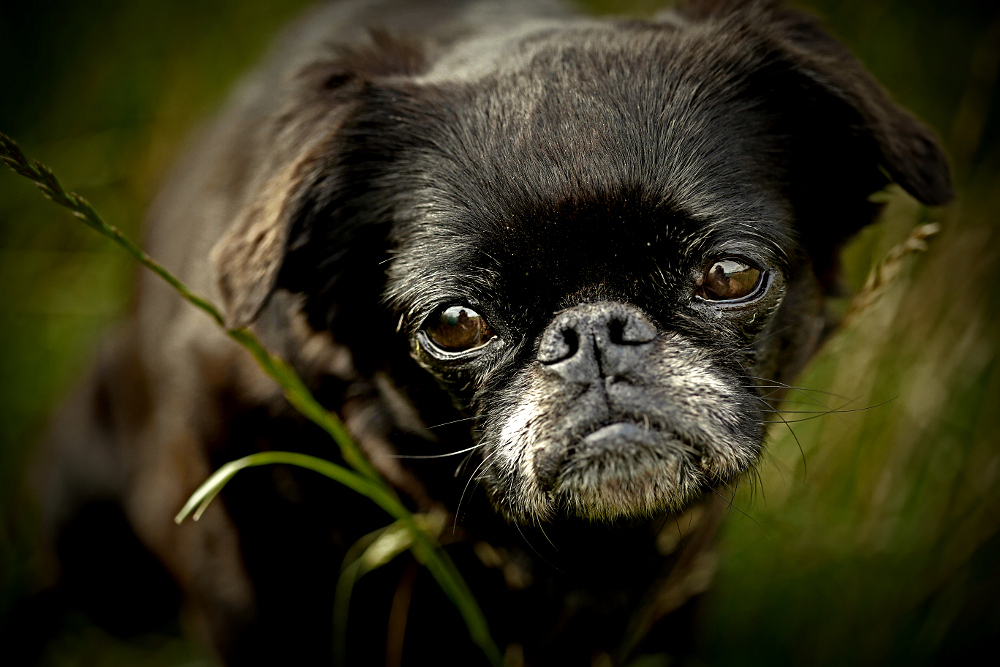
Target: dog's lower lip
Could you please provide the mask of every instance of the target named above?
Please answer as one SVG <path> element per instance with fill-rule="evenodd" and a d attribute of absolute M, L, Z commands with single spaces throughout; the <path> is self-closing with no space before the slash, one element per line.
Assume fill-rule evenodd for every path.
<path fill-rule="evenodd" d="M 590 447 L 607 447 L 632 443 L 653 444 L 657 440 L 662 439 L 662 435 L 656 431 L 635 423 L 625 422 L 620 422 L 604 426 L 583 438 L 581 444 Z"/>
<path fill-rule="evenodd" d="M 608 456 L 612 458 L 660 449 L 668 439 L 663 432 L 649 428 L 634 422 L 618 422 L 601 426 L 575 442 L 566 449 L 543 450 L 536 455 L 536 471 L 539 483 L 545 488 L 553 488 L 569 467 L 588 466 Z"/>

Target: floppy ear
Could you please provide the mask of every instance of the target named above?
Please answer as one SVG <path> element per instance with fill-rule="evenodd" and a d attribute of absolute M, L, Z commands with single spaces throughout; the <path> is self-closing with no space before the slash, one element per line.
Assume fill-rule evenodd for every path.
<path fill-rule="evenodd" d="M 953 196 L 948 160 L 934 133 L 907 111 L 892 101 L 886 92 L 847 49 L 823 30 L 816 19 L 794 11 L 777 11 L 770 26 L 775 48 L 781 51 L 797 72 L 832 98 L 844 104 L 856 113 L 858 122 L 853 131 L 874 142 L 880 163 L 895 182 L 917 199 L 928 205 L 940 205 L 948 202 Z"/>
<path fill-rule="evenodd" d="M 263 158 L 275 161 L 290 142 L 306 144 L 297 154 L 293 154 L 265 184 L 213 248 L 211 255 L 223 300 L 227 327 L 248 326 L 258 315 L 278 286 L 308 295 L 320 288 L 326 301 L 314 298 L 310 308 L 310 322 L 319 329 L 331 323 L 320 311 L 323 306 L 329 310 L 342 295 L 330 295 L 335 279 L 327 275 L 338 259 L 353 256 L 358 227 L 366 226 L 343 200 L 357 199 L 366 188 L 364 161 L 373 159 L 373 152 L 357 147 L 358 128 L 346 128 L 356 110 L 364 105 L 365 92 L 378 77 L 418 74 L 426 65 L 422 44 L 379 30 L 370 30 L 366 39 L 352 46 L 331 45 L 330 58 L 315 61 L 298 72 L 295 93 L 265 129 L 275 137 L 286 137 Z M 349 267 L 339 267 L 336 278 L 350 272 Z M 378 292 L 365 296 L 374 304 L 378 299 Z M 345 298 L 358 300 L 353 291 Z"/>
<path fill-rule="evenodd" d="M 307 200 L 310 189 L 318 180 L 322 172 L 322 157 L 328 143 L 324 141 L 297 156 L 264 186 L 248 206 L 243 210 L 227 232 L 214 246 L 211 255 L 223 301 L 226 326 L 232 328 L 246 326 L 256 318 L 273 291 L 284 259 L 292 222 Z"/>
<path fill-rule="evenodd" d="M 814 119 L 803 119 L 817 132 L 849 130 L 849 148 L 868 155 L 854 155 L 855 159 L 873 157 L 895 182 L 920 201 L 929 205 L 942 205 L 953 197 L 948 161 L 935 134 L 912 115 L 892 101 L 885 91 L 844 46 L 823 30 L 816 18 L 794 10 L 782 8 L 779 0 L 692 0 L 680 9 L 682 16 L 698 21 L 717 21 L 734 35 L 752 34 L 764 53 L 769 53 L 769 62 L 762 69 L 765 76 L 778 79 L 792 75 L 799 80 L 791 84 L 797 93 L 811 98 L 812 106 L 798 106 L 798 111 L 817 114 Z M 823 122 L 839 122 L 843 127 L 831 128 Z"/>
<path fill-rule="evenodd" d="M 847 49 L 823 30 L 816 18 L 780 6 L 776 0 L 693 0 L 679 9 L 682 18 L 708 29 L 732 49 L 731 55 L 752 68 L 746 75 L 747 93 L 770 115 L 771 133 L 782 144 L 776 155 L 786 162 L 786 193 L 793 205 L 800 243 L 809 256 L 815 274 L 826 290 L 837 290 L 839 280 L 839 249 L 848 238 L 875 219 L 881 207 L 869 198 L 892 180 L 926 205 L 940 205 L 953 198 L 948 161 L 934 133 L 903 108 L 897 105 Z"/>

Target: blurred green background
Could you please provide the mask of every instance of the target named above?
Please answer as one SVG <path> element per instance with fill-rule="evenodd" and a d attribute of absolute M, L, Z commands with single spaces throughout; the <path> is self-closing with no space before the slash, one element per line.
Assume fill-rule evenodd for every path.
<path fill-rule="evenodd" d="M 907 255 L 882 270 L 885 283 L 863 308 L 846 298 L 833 305 L 849 317 L 797 383 L 807 390 L 785 418 L 807 420 L 777 428 L 758 477 L 739 488 L 724 532 L 716 584 L 699 616 L 698 664 L 921 664 L 956 661 L 992 646 L 1000 631 L 1000 379 L 997 328 L 1000 303 L 1000 240 L 995 216 L 1000 215 L 1000 11 L 988 0 L 815 0 L 801 5 L 820 14 L 902 104 L 938 130 L 952 158 L 959 198 L 946 209 L 929 211 L 892 189 L 881 222 L 863 232 L 845 252 L 847 283 L 858 292 L 872 269 L 921 222 L 938 221 L 943 227 L 925 252 Z M 56 2 L 6 4 L 0 14 L 0 130 L 16 138 L 28 155 L 48 163 L 68 187 L 88 197 L 108 221 L 138 237 L 142 213 L 193 126 L 219 104 L 234 81 L 263 53 L 272 34 L 308 3 L 271 0 L 177 0 Z M 21 486 L 26 463 L 51 411 L 86 369 L 101 335 L 129 311 L 135 268 L 121 252 L 41 197 L 26 180 L 5 172 L 0 175 L 0 628 L 24 600 L 47 584 L 53 569 L 35 552 L 36 513 Z M 123 641 L 109 636 L 78 615 L 59 619 L 41 658 L 46 665 L 210 665 L 202 650 L 184 639 L 182 630 Z M 589 0 L 583 4 L 602 12 L 648 12 L 662 3 Z M 854 412 L 813 414 L 839 406 Z"/>

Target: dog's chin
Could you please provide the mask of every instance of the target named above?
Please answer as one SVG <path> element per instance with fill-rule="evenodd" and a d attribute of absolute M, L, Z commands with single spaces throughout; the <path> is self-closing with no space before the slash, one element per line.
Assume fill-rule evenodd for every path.
<path fill-rule="evenodd" d="M 707 484 L 706 473 L 701 469 L 702 455 L 678 436 L 643 424 L 620 422 L 603 426 L 581 439 L 567 450 L 555 479 L 539 479 L 540 485 L 552 499 L 556 512 L 569 516 L 603 522 L 647 518 L 680 510 L 702 494 Z"/>
<path fill-rule="evenodd" d="M 538 447 L 532 459 L 521 459 L 499 485 L 496 479 L 484 479 L 496 505 L 511 521 L 526 525 L 573 519 L 609 524 L 642 521 L 680 513 L 715 488 L 732 482 L 755 465 L 761 447 L 748 446 L 724 452 L 689 442 L 679 435 L 659 425 L 623 421 L 599 426 L 567 446 Z"/>

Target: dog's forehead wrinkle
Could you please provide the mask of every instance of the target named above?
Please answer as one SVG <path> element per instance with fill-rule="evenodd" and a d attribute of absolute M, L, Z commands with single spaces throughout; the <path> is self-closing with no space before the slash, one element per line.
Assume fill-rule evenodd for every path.
<path fill-rule="evenodd" d="M 426 221 L 412 221 L 400 226 L 403 230 L 395 232 L 397 271 L 390 270 L 390 276 L 406 273 L 402 269 L 423 263 L 450 271 L 452 266 L 466 265 L 474 253 L 489 261 L 479 262 L 476 271 L 495 279 L 507 268 L 535 272 L 539 269 L 566 271 L 565 261 L 574 261 L 573 253 L 567 253 L 565 242 L 554 243 L 547 240 L 559 237 L 571 242 L 590 233 L 602 234 L 647 250 L 650 273 L 676 270 L 674 253 L 655 253 L 654 245 L 671 241 L 681 243 L 691 252 L 704 251 L 708 246 L 739 241 L 757 245 L 760 253 L 771 259 L 782 259 L 790 242 L 787 226 L 778 222 L 789 217 L 776 206 L 763 204 L 766 198 L 758 196 L 747 206 L 748 195 L 733 202 L 703 200 L 685 203 L 677 209 L 697 211 L 685 224 L 676 216 L 664 216 L 658 209 L 671 208 L 664 200 L 644 207 L 642 193 L 635 196 L 637 212 L 619 221 L 616 216 L 600 216 L 621 194 L 592 193 L 570 207 L 576 211 L 564 216 L 558 211 L 566 206 L 557 199 L 526 196 L 514 205 L 479 205 L 486 216 L 475 215 L 458 205 L 425 204 L 420 210 L 433 211 Z M 580 226 L 581 204 L 594 210 L 587 217 L 589 227 L 585 232 Z M 614 246 L 606 246 L 608 261 L 617 258 L 618 252 Z M 630 234 L 621 237 L 618 228 L 623 221 Z M 431 276 L 411 274 L 413 280 L 425 280 Z M 530 210 L 549 211 L 540 217 Z M 492 191 L 489 198 L 496 199 L 499 195 Z M 469 199 L 447 193 L 457 199 Z"/>
<path fill-rule="evenodd" d="M 489 309 L 497 297 L 493 289 L 496 282 L 495 277 L 487 270 L 469 272 L 447 271 L 444 267 L 438 268 L 417 265 L 410 271 L 406 271 L 406 263 L 391 276 L 387 283 L 383 299 L 396 309 L 406 312 L 421 320 L 439 307 L 447 305 L 463 305 Z"/>
<path fill-rule="evenodd" d="M 686 246 L 690 252 L 690 256 L 704 257 L 709 260 L 717 259 L 728 254 L 745 256 L 752 260 L 757 260 L 767 266 L 773 266 L 787 270 L 797 248 L 795 237 L 791 230 L 780 224 L 770 222 L 747 222 L 720 221 L 707 226 L 702 230 L 686 239 Z"/>
<path fill-rule="evenodd" d="M 569 247 L 591 234 L 609 235 L 615 243 L 588 250 L 603 252 L 597 261 L 629 264 L 631 255 L 620 255 L 621 248 L 646 255 L 644 274 L 637 277 L 640 282 L 654 273 L 677 272 L 676 252 L 665 252 L 659 245 L 674 240 L 689 249 L 683 256 L 712 244 L 745 242 L 767 258 L 782 257 L 786 242 L 777 214 L 768 215 L 759 198 L 743 208 L 751 209 L 737 218 L 729 208 L 727 216 L 704 224 L 662 213 L 672 208 L 661 201 L 650 207 L 655 213 L 643 216 L 641 205 L 635 215 L 602 215 L 613 207 L 634 208 L 630 203 L 621 204 L 622 193 L 595 196 L 594 201 L 556 202 L 524 202 L 528 206 L 548 213 L 540 217 L 530 214 L 493 215 L 489 220 L 477 220 L 466 211 L 436 203 L 423 205 L 420 210 L 431 212 L 426 220 L 410 219 L 394 232 L 395 249 L 389 271 L 390 281 L 387 292 L 403 302 L 402 295 L 420 294 L 416 287 L 437 280 L 455 280 L 460 292 L 465 281 L 469 289 L 497 287 L 502 278 L 517 280 L 523 272 L 529 281 L 549 272 L 557 272 L 562 280 L 572 281 L 573 265 L 592 272 L 599 266 Z M 645 197 L 640 193 L 633 198 L 640 201 Z"/>
<path fill-rule="evenodd" d="M 663 63 L 631 62 L 608 56 L 607 47 L 591 39 L 582 46 L 570 45 L 566 39 L 538 50 L 531 59 L 545 58 L 559 67 L 509 64 L 501 74 L 491 74 L 473 91 L 449 81 L 414 94 L 423 95 L 434 108 L 447 107 L 448 122 L 435 122 L 423 131 L 422 140 L 436 149 L 437 182 L 457 190 L 456 199 L 467 205 L 490 201 L 490 208 L 500 207 L 509 196 L 524 197 L 605 185 L 609 182 L 658 182 L 663 194 L 672 193 L 697 210 L 718 210 L 717 194 L 738 188 L 738 181 L 731 184 L 735 165 L 754 162 L 753 156 L 762 150 L 751 104 L 732 100 L 733 93 L 719 94 L 712 86 L 729 91 L 733 87 L 712 80 L 703 67 L 687 68 L 668 59 Z M 592 150 L 581 151 L 581 142 L 593 142 Z M 759 182 L 758 173 L 745 181 Z M 628 70 L 643 69 L 641 77 Z M 524 168 L 525 163 L 537 163 L 533 169 Z"/>

